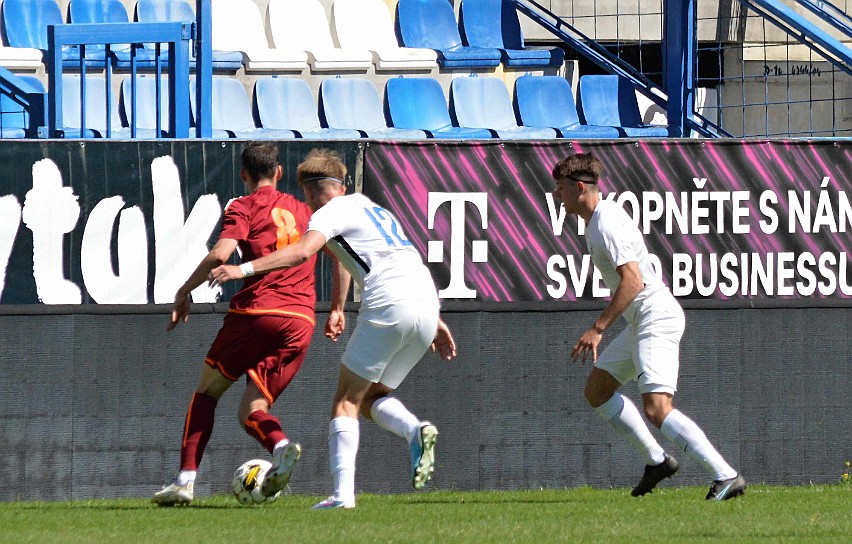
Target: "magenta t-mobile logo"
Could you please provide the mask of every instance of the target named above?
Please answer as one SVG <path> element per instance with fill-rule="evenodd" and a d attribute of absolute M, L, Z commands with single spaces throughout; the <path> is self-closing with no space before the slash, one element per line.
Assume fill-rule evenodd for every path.
<path fill-rule="evenodd" d="M 487 194 L 482 192 L 470 193 L 458 193 L 430 192 L 428 196 L 428 229 L 433 229 L 437 210 L 446 202 L 450 202 L 450 281 L 446 288 L 439 291 L 439 298 L 476 298 L 477 291 L 468 287 L 465 282 L 464 266 L 465 260 L 465 233 L 466 203 L 471 203 L 479 212 L 481 220 L 481 229 L 487 230 L 488 217 L 487 200 Z M 475 263 L 482 263 L 487 262 L 488 241 L 484 240 L 472 240 L 471 245 L 471 260 Z M 429 240 L 428 245 L 428 262 L 433 263 L 444 262 L 444 240 Z"/>

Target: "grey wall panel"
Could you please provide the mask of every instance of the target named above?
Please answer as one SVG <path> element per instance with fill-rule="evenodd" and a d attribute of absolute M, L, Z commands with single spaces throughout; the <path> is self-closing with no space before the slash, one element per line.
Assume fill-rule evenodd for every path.
<path fill-rule="evenodd" d="M 0 390 L 0 500 L 57 500 L 130 496 L 147 497 L 176 473 L 185 411 L 207 349 L 221 323 L 223 306 L 197 306 L 188 324 L 166 334 L 167 307 L 77 309 L 63 314 L 48 308 L 0 315 L 0 364 L 4 377 Z M 586 405 L 581 393 L 589 368 L 569 361 L 570 347 L 597 314 L 597 309 L 557 312 L 501 311 L 451 311 L 444 313 L 459 342 L 459 358 L 448 364 L 428 354 L 397 393 L 414 413 L 437 424 L 440 430 L 435 489 L 519 489 L 634 485 L 642 471 L 642 459 Z M 722 453 L 752 481 L 782 484 L 837 482 L 852 451 L 848 438 L 852 429 L 852 382 L 850 312 L 848 308 L 720 309 L 688 308 L 676 405 L 699 424 Z M 291 482 L 292 492 L 321 495 L 330 491 L 326 440 L 331 398 L 336 387 L 337 365 L 349 332 L 335 345 L 322 336 L 325 315 L 320 311 L 315 339 L 302 371 L 273 408 L 289 437 L 302 443 L 305 452 Z M 242 381 L 223 396 L 216 413 L 216 427 L 199 472 L 198 495 L 227 492 L 231 473 L 241 462 L 267 453 L 243 432 L 235 415 L 243 388 Z M 402 440 L 362 420 L 357 482 L 358 491 L 392 493 L 409 491 L 407 447 Z M 681 451 L 682 473 L 676 484 L 708 484 L 709 476 Z M 641 402 L 634 384 L 624 390 L 637 403 Z M 356 313 L 350 312 L 349 330 L 355 326 Z"/>

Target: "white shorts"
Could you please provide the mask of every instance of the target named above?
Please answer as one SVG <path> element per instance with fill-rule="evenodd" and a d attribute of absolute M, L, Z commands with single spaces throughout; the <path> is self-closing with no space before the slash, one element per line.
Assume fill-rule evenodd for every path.
<path fill-rule="evenodd" d="M 374 383 L 381 383 L 392 389 L 396 389 L 422 357 L 433 341 L 437 330 L 439 315 L 439 306 L 432 303 L 407 302 L 378 308 L 363 308 L 359 313 L 357 324 L 348 342 L 342 358 L 342 364 L 359 376 Z"/>
<path fill-rule="evenodd" d="M 682 309 L 675 298 L 666 290 L 661 290 L 645 300 L 637 313 L 635 323 L 631 324 L 609 343 L 595 362 L 595 366 L 610 373 L 621 385 L 636 378 L 640 393 L 650 393 L 663 392 L 673 394 L 676 390 L 679 367 L 679 345 L 685 326 L 685 317 Z"/>

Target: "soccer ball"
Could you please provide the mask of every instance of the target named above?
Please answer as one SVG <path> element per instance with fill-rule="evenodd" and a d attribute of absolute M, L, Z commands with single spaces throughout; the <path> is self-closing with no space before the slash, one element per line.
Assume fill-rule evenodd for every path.
<path fill-rule="evenodd" d="M 240 504 L 245 505 L 259 504 L 265 502 L 271 502 L 277 499 L 280 492 L 270 497 L 264 497 L 261 492 L 261 488 L 265 477 L 271 466 L 271 462 L 261 459 L 252 459 L 239 466 L 234 473 L 232 480 L 232 491 Z"/>

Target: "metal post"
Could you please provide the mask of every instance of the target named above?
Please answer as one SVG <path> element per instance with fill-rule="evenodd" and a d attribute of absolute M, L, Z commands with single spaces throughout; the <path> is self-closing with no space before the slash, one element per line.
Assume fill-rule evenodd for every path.
<path fill-rule="evenodd" d="M 689 136 L 688 122 L 693 119 L 695 82 L 695 67 L 697 58 L 696 17 L 696 0 L 664 0 L 664 42 L 663 40 L 665 79 L 664 83 L 667 96 L 667 113 L 671 136 Z"/>
<path fill-rule="evenodd" d="M 212 9 L 211 0 L 196 0 L 196 30 L 195 34 L 197 55 L 196 64 L 196 99 L 197 108 L 195 114 L 196 136 L 200 138 L 212 138 Z"/>
<path fill-rule="evenodd" d="M 48 137 L 53 138 L 60 137 L 57 131 L 62 129 L 63 125 L 62 112 L 62 86 L 61 82 L 62 66 L 62 52 L 61 47 L 56 46 L 55 32 L 57 27 L 54 25 L 48 25 L 47 31 L 48 35 L 48 53 L 47 57 L 48 79 Z"/>

